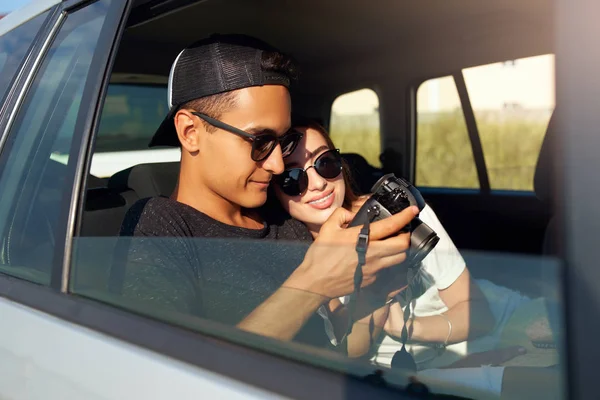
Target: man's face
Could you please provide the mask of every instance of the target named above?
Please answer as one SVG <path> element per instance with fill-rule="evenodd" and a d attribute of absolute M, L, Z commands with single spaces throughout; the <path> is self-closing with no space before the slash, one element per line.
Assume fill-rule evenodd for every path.
<path fill-rule="evenodd" d="M 196 118 L 195 123 L 199 131 L 199 150 L 193 164 L 200 182 L 213 194 L 233 204 L 246 208 L 255 208 L 264 204 L 267 198 L 267 189 L 274 174 L 280 174 L 284 168 L 281 147 L 277 146 L 265 160 L 258 162 L 252 160 L 251 155 L 252 143 L 247 139 L 218 128 L 213 132 L 206 132 L 200 119 Z M 257 135 L 270 134 L 281 136 L 290 129 L 291 102 L 288 89 L 282 86 L 268 85 L 241 89 L 237 91 L 236 105 L 222 114 L 218 120 L 249 133 Z M 198 195 L 204 196 L 203 192 Z"/>

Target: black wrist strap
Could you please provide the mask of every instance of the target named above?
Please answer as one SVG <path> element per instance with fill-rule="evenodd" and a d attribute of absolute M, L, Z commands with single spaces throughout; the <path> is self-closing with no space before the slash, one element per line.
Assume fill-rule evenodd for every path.
<path fill-rule="evenodd" d="M 354 275 L 354 291 L 350 296 L 348 307 L 348 326 L 344 335 L 341 341 L 344 342 L 351 333 L 354 323 L 354 314 L 356 311 L 356 302 L 359 294 L 363 279 L 363 273 L 362 269 L 366 262 L 366 255 L 368 247 L 370 230 L 370 223 L 368 219 L 363 226 L 358 236 L 355 248 L 358 257 L 358 261 Z"/>
<path fill-rule="evenodd" d="M 402 329 L 400 338 L 402 346 L 400 350 L 396 352 L 392 358 L 391 365 L 392 369 L 402 369 L 416 374 L 417 368 L 416 363 L 412 355 L 407 351 L 406 346 L 409 338 L 409 334 L 407 325 L 411 316 L 412 288 L 412 282 L 410 282 L 405 290 L 406 304 L 403 313 L 404 324 Z"/>

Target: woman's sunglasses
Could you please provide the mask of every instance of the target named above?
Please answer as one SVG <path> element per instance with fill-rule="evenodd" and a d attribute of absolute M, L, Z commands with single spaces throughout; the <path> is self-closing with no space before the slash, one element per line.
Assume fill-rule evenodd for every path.
<path fill-rule="evenodd" d="M 274 135 L 268 134 L 253 135 L 223 122 L 198 112 L 191 112 L 205 121 L 215 127 L 248 139 L 252 143 L 251 158 L 257 162 L 265 160 L 272 152 L 278 143 L 281 145 L 283 158 L 289 156 L 297 146 L 303 136 L 300 132 L 292 130 L 280 137 Z"/>
<path fill-rule="evenodd" d="M 329 150 L 323 153 L 315 160 L 314 164 L 305 169 L 299 168 L 293 168 L 287 169 L 281 174 L 274 177 L 275 181 L 284 193 L 290 196 L 295 196 L 303 194 L 308 189 L 308 175 L 306 171 L 312 167 L 322 177 L 326 179 L 332 179 L 338 177 L 342 170 L 342 159 L 338 149 L 334 150 Z"/>

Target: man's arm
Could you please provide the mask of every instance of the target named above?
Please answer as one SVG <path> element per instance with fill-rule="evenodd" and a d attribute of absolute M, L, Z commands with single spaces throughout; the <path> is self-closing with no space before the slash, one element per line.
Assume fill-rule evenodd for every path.
<path fill-rule="evenodd" d="M 283 340 L 291 340 L 315 311 L 331 299 L 349 294 L 354 291 L 354 273 L 357 263 L 357 256 L 354 250 L 360 227 L 345 228 L 355 215 L 339 207 L 322 227 L 319 237 L 310 247 L 302 263 L 279 289 L 242 321 L 238 324 L 239 328 L 250 332 Z M 418 214 L 418 208 L 410 207 L 391 217 L 371 224 L 371 239 L 366 256 L 367 263 L 363 266 L 363 286 L 368 286 L 375 281 L 377 273 L 384 269 L 403 262 L 410 242 L 410 234 L 396 234 Z"/>
<path fill-rule="evenodd" d="M 259 306 L 249 315 L 237 325 L 239 329 L 285 341 L 292 339 L 306 322 L 322 304 L 326 302 L 328 298 L 318 294 L 303 290 L 285 287 L 281 287 Z"/>

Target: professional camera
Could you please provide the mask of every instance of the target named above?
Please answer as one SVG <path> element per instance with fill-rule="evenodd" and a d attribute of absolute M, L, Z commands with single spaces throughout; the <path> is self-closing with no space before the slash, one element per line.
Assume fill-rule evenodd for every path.
<path fill-rule="evenodd" d="M 363 226 L 367 221 L 372 222 L 378 221 L 400 212 L 409 206 L 416 206 L 422 211 L 426 204 L 420 192 L 409 182 L 392 174 L 387 174 L 378 180 L 371 189 L 372 195 L 362 206 L 349 226 Z M 406 259 L 412 264 L 416 264 L 423 260 L 438 243 L 439 238 L 435 232 L 416 216 L 404 230 L 411 233 L 410 247 Z"/>

